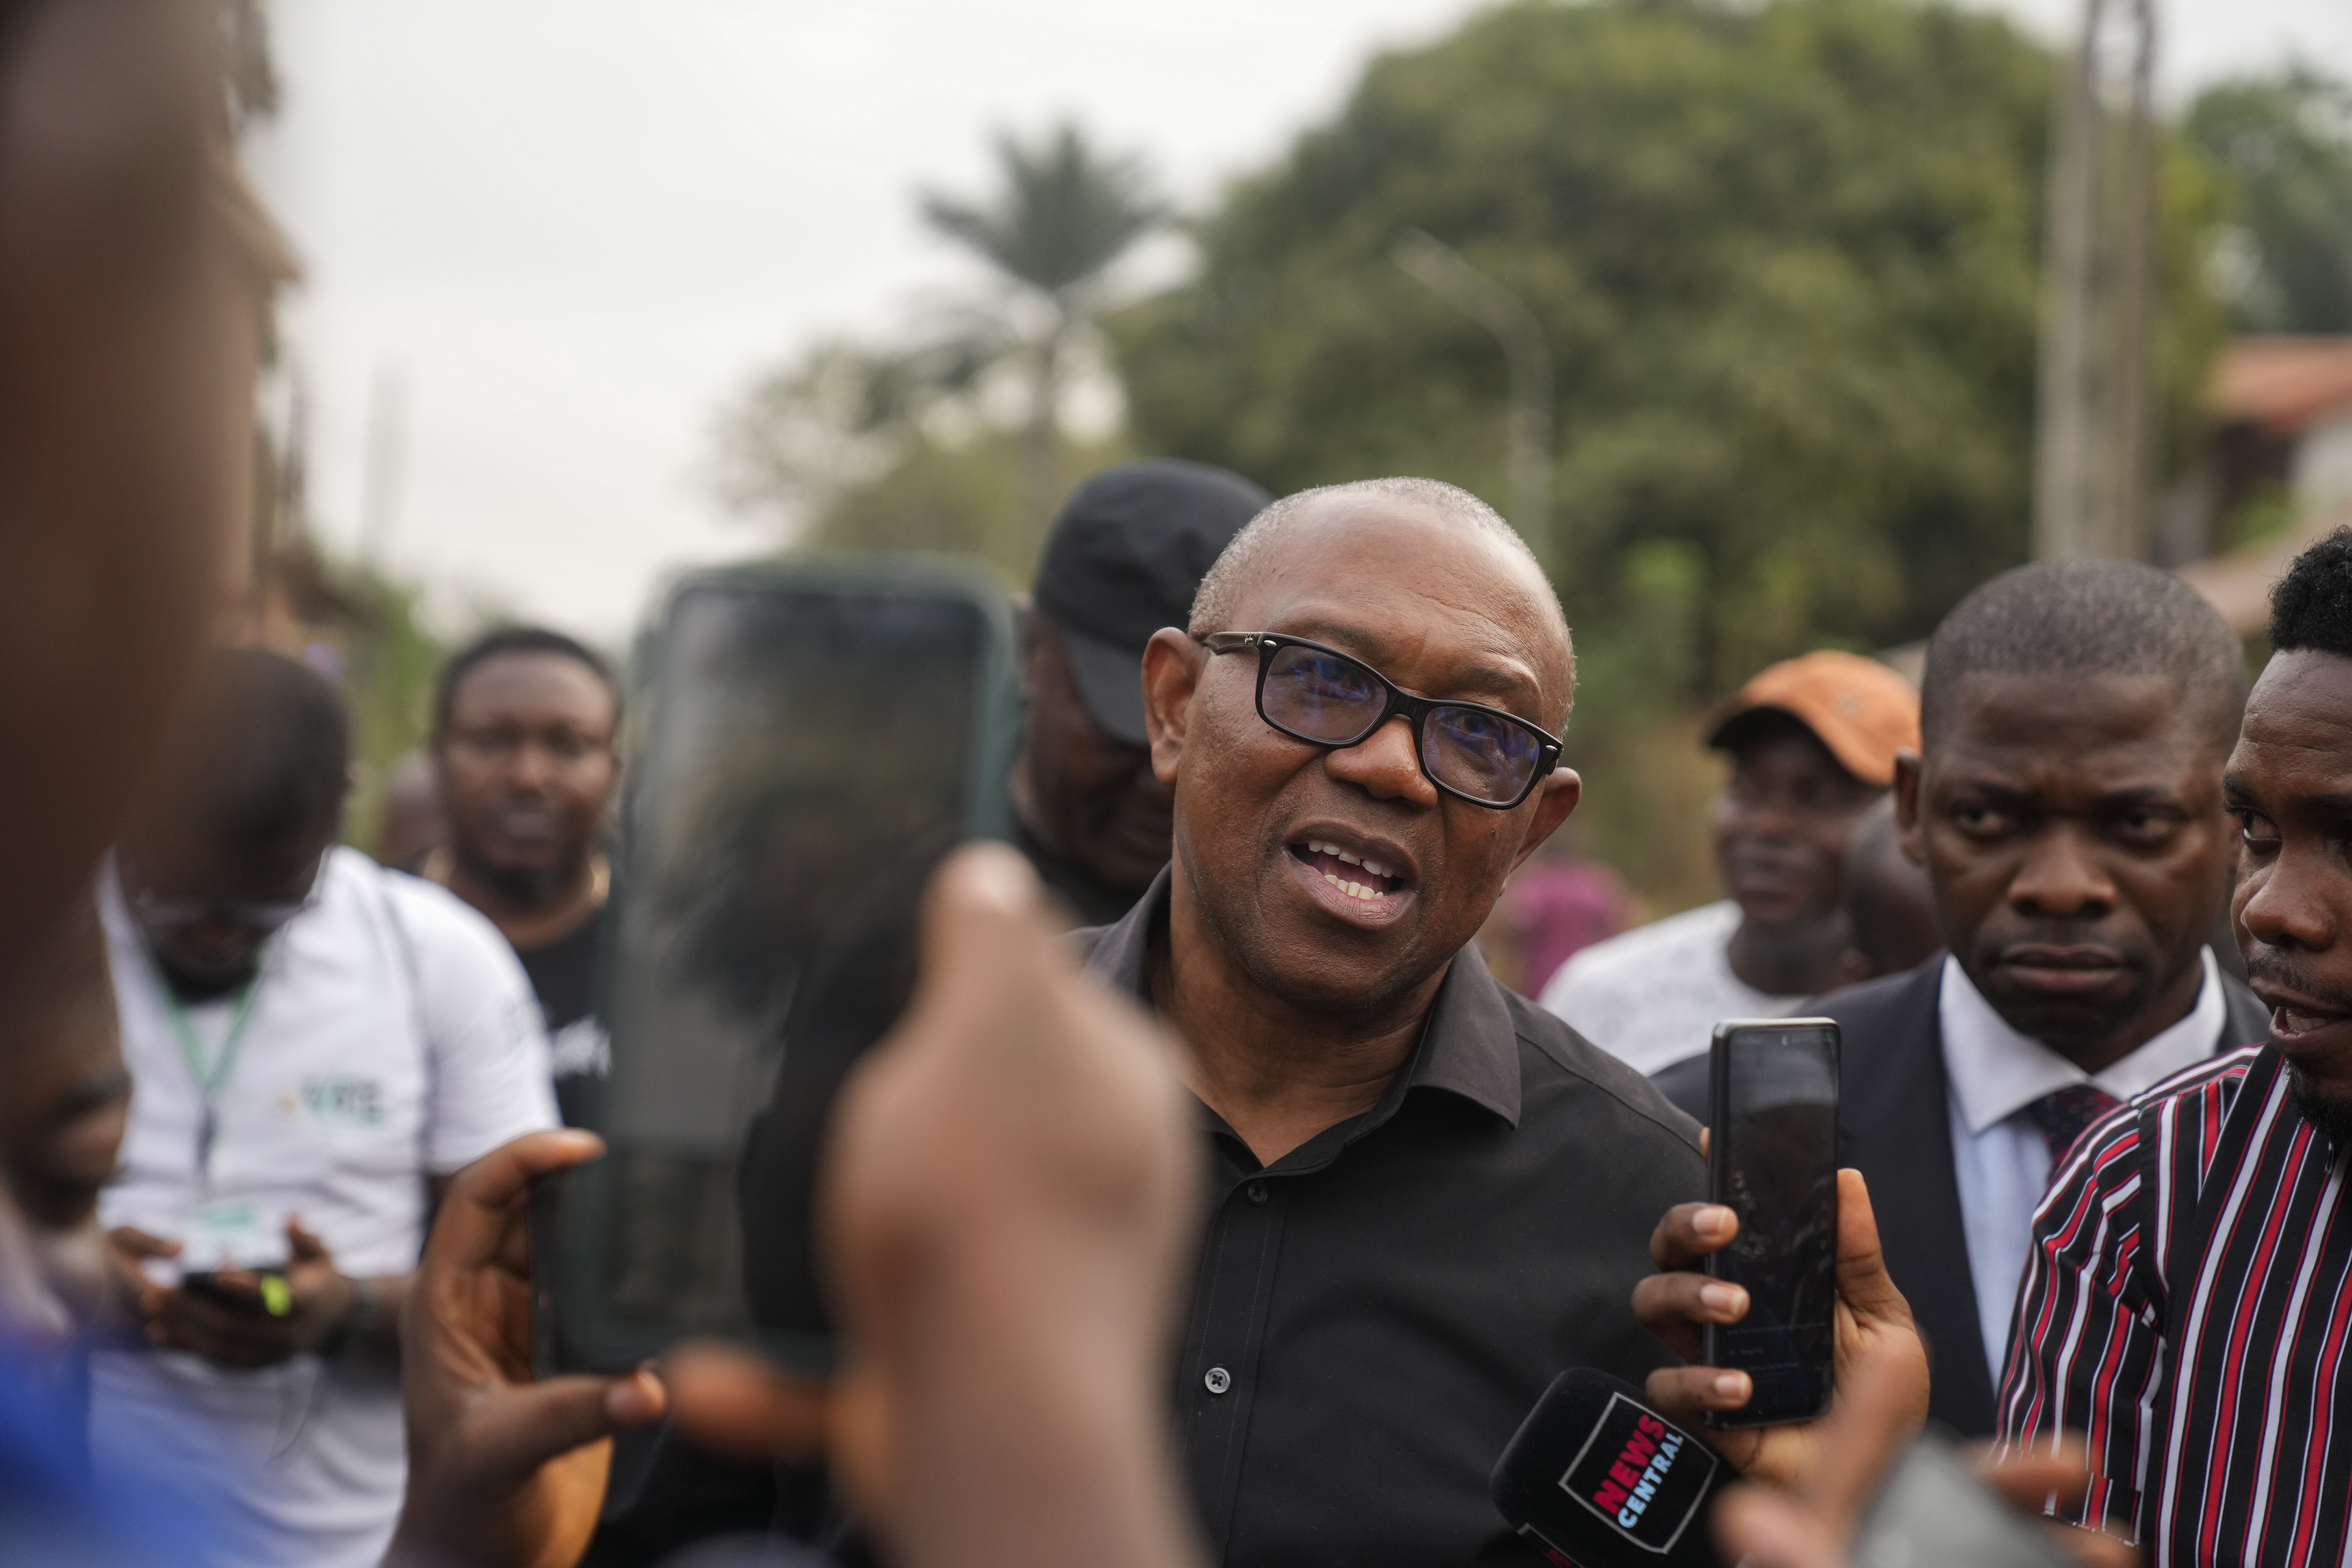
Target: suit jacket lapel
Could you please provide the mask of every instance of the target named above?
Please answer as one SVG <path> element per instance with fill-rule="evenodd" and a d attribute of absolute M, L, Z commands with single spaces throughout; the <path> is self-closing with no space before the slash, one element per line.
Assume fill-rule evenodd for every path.
<path fill-rule="evenodd" d="M 1869 1016 L 1853 1019 L 1853 1050 L 1842 1075 L 1842 1118 L 1850 1161 L 1866 1175 L 1888 1272 L 1910 1304 L 1933 1361 L 1930 1415 L 1967 1436 L 1990 1435 L 1995 1420 L 1993 1379 L 1986 1360 L 1955 1167 L 1938 1007 L 1942 961 L 1940 954 L 1914 971 Z"/>

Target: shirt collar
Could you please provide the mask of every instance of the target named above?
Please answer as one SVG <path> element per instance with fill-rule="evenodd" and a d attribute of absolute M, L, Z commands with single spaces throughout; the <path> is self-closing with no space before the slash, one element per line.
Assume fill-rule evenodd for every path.
<path fill-rule="evenodd" d="M 1398 1079 L 1366 1120 L 1362 1131 L 1388 1120 L 1409 1089 L 1428 1089 L 1446 1091 L 1475 1103 L 1517 1128 L 1521 1111 L 1521 1086 L 1516 1027 L 1500 985 L 1493 979 L 1474 942 L 1458 952 L 1433 1001 L 1421 1039 Z M 1173 870 L 1166 867 L 1125 917 L 1104 930 L 1087 962 L 1089 970 L 1150 1005 L 1149 963 L 1152 936 L 1166 925 Z"/>
<path fill-rule="evenodd" d="M 1938 1006 L 1946 1070 L 1952 1093 L 1971 1134 L 1978 1134 L 2057 1089 L 2087 1082 L 2126 1100 L 2210 1055 L 2226 1020 L 2226 1005 L 2214 956 L 2207 948 L 2200 951 L 2202 975 L 2196 1001 L 2185 1016 L 2102 1071 L 2090 1075 L 2043 1044 L 2012 1028 L 1979 993 L 1953 956 L 1944 960 Z"/>

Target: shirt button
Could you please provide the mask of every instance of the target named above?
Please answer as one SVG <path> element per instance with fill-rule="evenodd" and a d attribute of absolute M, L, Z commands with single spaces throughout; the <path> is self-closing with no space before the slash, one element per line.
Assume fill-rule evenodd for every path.
<path fill-rule="evenodd" d="M 1232 1384 L 1232 1376 L 1223 1366 L 1213 1366 L 1208 1370 L 1203 1380 L 1207 1391 L 1213 1395 L 1220 1395 L 1228 1391 Z"/>
<path fill-rule="evenodd" d="M 1254 1182 L 1248 1185 L 1246 1192 L 1249 1202 L 1255 1205 L 1264 1205 L 1269 1198 L 1268 1189 L 1264 1182 Z"/>

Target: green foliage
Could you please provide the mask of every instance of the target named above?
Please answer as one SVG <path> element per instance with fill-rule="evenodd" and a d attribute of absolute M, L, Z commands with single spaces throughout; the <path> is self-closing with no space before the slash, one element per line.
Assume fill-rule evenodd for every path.
<path fill-rule="evenodd" d="M 1109 268 L 1162 216 L 1139 159 L 1102 153 L 1076 127 L 1065 124 L 1030 144 L 1010 136 L 998 140 L 999 187 L 976 203 L 931 194 L 922 203 L 927 222 L 969 248 L 996 274 L 990 293 L 880 342 L 825 340 L 761 378 L 720 416 L 713 479 L 719 497 L 736 510 L 772 518 L 783 538 L 829 545 L 978 553 L 1025 581 L 1056 500 L 1083 475 L 1125 453 L 1119 439 L 1074 440 L 1064 427 L 1063 405 L 1073 384 L 1103 374 L 1096 322 Z"/>
<path fill-rule="evenodd" d="M 1387 262 L 1400 230 L 1423 227 L 1525 299 L 1546 326 L 1558 372 L 1559 582 L 1586 663 L 1589 720 L 1701 701 L 1770 660 L 1818 646 L 1876 647 L 1917 638 L 1969 585 L 2025 556 L 2038 310 L 2041 195 L 2053 73 L 2044 51 L 1997 17 L 1905 0 L 1786 0 L 1759 6 L 1687 0 L 1507 4 L 1432 47 L 1379 59 L 1338 116 L 1231 195 L 1201 226 L 1199 278 L 1112 323 L 1139 447 L 1223 462 L 1280 491 L 1377 473 L 1429 473 L 1500 501 L 1505 489 L 1504 366 L 1488 338 Z M 2206 316 L 2194 289 L 2173 286 L 2164 304 L 2172 408 L 2185 407 Z M 2168 227 L 2191 220 L 2195 192 L 2168 179 Z M 1669 577 L 1678 608 L 1662 620 L 1652 605 Z"/>
<path fill-rule="evenodd" d="M 373 845 L 382 811 L 383 786 L 393 764 L 425 742 L 430 727 L 432 694 L 447 648 L 423 620 L 418 588 L 369 567 L 343 563 L 333 570 L 336 584 L 360 605 L 360 619 L 348 635 L 341 691 L 352 720 L 355 779 L 345 826 L 346 839 L 364 848 Z"/>
<path fill-rule="evenodd" d="M 919 437 L 909 441 L 887 468 L 866 482 L 846 488 L 834 495 L 805 536 L 809 543 L 828 547 L 963 554 L 982 558 L 1002 570 L 1011 582 L 1026 584 L 1032 578 L 1051 514 L 1029 503 L 1025 442 L 1005 432 L 991 431 L 955 445 Z M 1085 476 L 1130 455 L 1118 439 L 1098 442 L 1056 441 L 1053 456 L 1051 494 L 1065 494 Z"/>
<path fill-rule="evenodd" d="M 1003 185 L 993 197 L 977 204 L 934 194 L 923 198 L 922 214 L 933 227 L 968 246 L 1007 278 L 1045 295 L 1066 298 L 1086 289 L 1162 216 L 1162 208 L 1150 195 L 1139 159 L 1103 153 L 1076 124 L 1065 123 L 1029 144 L 1009 135 L 999 137 L 996 148 Z"/>
<path fill-rule="evenodd" d="M 2229 228 L 2221 256 L 2223 286 L 2236 324 L 2254 332 L 2352 332 L 2352 86 L 2300 65 L 2273 75 L 2243 77 L 2217 85 L 2198 96 L 2186 119 L 2188 137 L 2224 174 L 2229 190 Z"/>

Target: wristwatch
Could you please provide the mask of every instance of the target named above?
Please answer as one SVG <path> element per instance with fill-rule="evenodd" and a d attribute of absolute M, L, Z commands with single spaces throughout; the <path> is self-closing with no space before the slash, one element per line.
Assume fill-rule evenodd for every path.
<path fill-rule="evenodd" d="M 382 1300 L 373 1280 L 365 1278 L 347 1277 L 352 1289 L 352 1306 L 326 1349 L 331 1354 L 364 1353 L 372 1350 L 387 1351 L 391 1348 Z"/>

